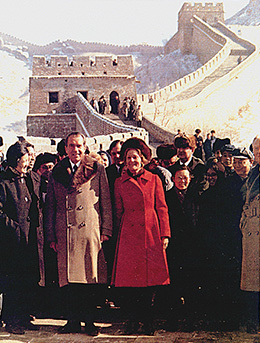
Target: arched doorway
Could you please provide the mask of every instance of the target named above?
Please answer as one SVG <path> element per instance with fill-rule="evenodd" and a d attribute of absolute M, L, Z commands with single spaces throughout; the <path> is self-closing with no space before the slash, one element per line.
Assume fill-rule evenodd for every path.
<path fill-rule="evenodd" d="M 119 112 L 119 104 L 120 102 L 119 95 L 116 91 L 112 91 L 110 94 L 110 99 L 111 113 L 116 114 L 120 113 Z"/>

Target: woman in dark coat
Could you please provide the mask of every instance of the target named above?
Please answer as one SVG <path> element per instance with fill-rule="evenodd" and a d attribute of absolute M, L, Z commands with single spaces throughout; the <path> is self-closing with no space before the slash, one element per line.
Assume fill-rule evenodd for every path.
<path fill-rule="evenodd" d="M 151 173 L 143 168 L 144 163 L 150 159 L 150 150 L 142 140 L 134 138 L 125 142 L 122 147 L 121 153 L 123 154 L 126 167 L 126 171 L 115 181 L 115 203 L 117 224 L 119 231 L 112 280 L 113 286 L 121 288 L 117 292 L 123 291 L 126 297 L 125 307 L 130 317 L 130 321 L 127 325 L 126 329 L 127 333 L 132 333 L 138 331 L 138 321 L 144 324 L 144 333 L 149 334 L 153 334 L 152 319 L 152 299 L 154 295 L 155 287 L 169 284 L 169 276 L 166 258 L 166 250 L 170 233 L 169 221 L 162 183 L 158 176 Z"/>
<path fill-rule="evenodd" d="M 38 175 L 33 172 L 27 173 L 28 161 L 28 153 L 25 144 L 18 142 L 9 147 L 7 154 L 8 169 L 1 174 L 0 185 L 0 281 L 2 285 L 4 293 L 4 299 L 3 320 L 5 321 L 7 331 L 11 333 L 23 334 L 25 329 L 30 329 L 34 326 L 29 322 L 30 309 L 32 299 L 30 297 L 38 285 L 43 285 L 44 281 L 43 248 L 43 233 L 41 223 L 42 219 L 39 207 L 39 196 L 40 180 Z"/>
<path fill-rule="evenodd" d="M 194 192 L 189 192 L 189 187 L 191 179 L 191 174 L 189 169 L 184 165 L 176 165 L 172 169 L 172 176 L 174 183 L 174 187 L 166 193 L 166 199 L 169 211 L 171 231 L 171 240 L 167 252 L 168 262 L 171 281 L 170 292 L 168 303 L 171 307 L 169 315 L 168 326 L 169 330 L 174 330 L 178 328 L 177 321 L 182 318 L 183 321 L 187 323 L 188 320 L 194 320 L 193 316 L 196 309 L 196 292 L 199 288 L 198 281 L 198 265 L 199 261 L 198 246 L 198 238 L 196 230 L 197 214 L 198 213 L 197 198 Z"/>

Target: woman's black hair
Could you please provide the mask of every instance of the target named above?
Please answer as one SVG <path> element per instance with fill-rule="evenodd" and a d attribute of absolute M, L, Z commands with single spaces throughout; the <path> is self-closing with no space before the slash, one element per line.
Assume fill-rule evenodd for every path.
<path fill-rule="evenodd" d="M 183 164 L 184 165 L 180 165 L 176 163 L 172 166 L 171 170 L 172 176 L 173 177 L 175 177 L 175 174 L 179 171 L 183 170 L 187 170 L 190 174 L 191 176 L 191 172 L 190 168 Z"/>
<path fill-rule="evenodd" d="M 103 154 L 105 154 L 107 156 L 109 164 L 109 167 L 112 163 L 111 156 L 110 155 L 107 151 L 101 150 L 97 152 L 100 156 Z"/>
<path fill-rule="evenodd" d="M 8 166 L 10 166 L 14 168 L 16 168 L 21 157 L 28 153 L 28 151 L 25 143 L 23 142 L 17 141 L 17 142 L 10 146 L 7 151 L 6 156 Z"/>

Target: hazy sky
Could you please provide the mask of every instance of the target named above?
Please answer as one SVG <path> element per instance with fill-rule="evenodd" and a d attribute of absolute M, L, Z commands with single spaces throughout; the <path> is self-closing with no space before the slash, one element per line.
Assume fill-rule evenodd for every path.
<path fill-rule="evenodd" d="M 154 45 L 162 45 L 163 40 L 167 40 L 177 31 L 177 15 L 182 5 L 186 1 L 178 0 L 0 0 L 0 32 L 7 33 L 32 43 L 41 44 L 46 44 L 58 39 L 62 40 L 71 39 L 83 42 L 101 42 L 122 45 L 136 44 L 145 42 Z M 250 0 L 224 0 L 225 18 L 227 19 L 248 4 Z M 213 2 L 209 0 L 205 2 Z"/>

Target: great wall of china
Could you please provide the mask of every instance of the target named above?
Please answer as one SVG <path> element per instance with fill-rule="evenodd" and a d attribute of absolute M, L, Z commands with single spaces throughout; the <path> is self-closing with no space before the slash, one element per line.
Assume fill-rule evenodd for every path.
<path fill-rule="evenodd" d="M 236 77 L 259 57 L 259 48 L 254 44 L 238 36 L 224 25 L 224 15 L 223 4 L 194 4 L 184 3 L 179 13 L 179 30 L 165 46 L 166 52 L 179 48 L 184 52 L 191 52 L 198 56 L 202 63 L 202 67 L 171 84 L 150 94 L 137 94 L 137 101 L 142 107 L 145 114 L 142 124 L 142 129 L 115 123 L 106 116 L 102 116 L 95 112 L 81 93 L 82 87 L 78 89 L 75 95 L 66 101 L 66 108 L 60 111 L 48 108 L 44 114 L 35 107 L 27 117 L 27 130 L 28 136 L 63 137 L 69 130 L 79 130 L 86 134 L 90 140 L 89 145 L 98 149 L 106 149 L 114 137 L 125 139 L 129 136 L 137 135 L 148 141 L 148 132 L 159 141 L 171 142 L 175 133 L 154 120 L 155 116 L 165 115 L 169 112 L 174 115 L 170 109 L 174 107 L 175 111 L 192 108 L 199 107 L 202 99 Z M 131 80 L 131 94 L 135 94 L 132 86 L 135 81 L 131 60 L 126 56 L 117 56 L 117 62 L 123 61 L 114 67 L 110 57 L 96 57 L 93 68 L 88 57 L 83 60 L 77 57 L 72 64 L 66 57 L 55 57 L 49 62 L 43 57 L 35 57 L 33 68 L 33 79 L 30 83 L 30 92 L 33 92 L 32 81 L 39 85 L 42 78 L 56 80 L 54 88 L 59 89 L 62 83 L 67 82 L 70 77 L 87 80 L 91 90 L 96 88 L 92 83 L 91 79 L 100 79 L 101 85 L 111 81 L 104 92 L 98 87 L 100 95 L 105 92 L 107 99 L 111 90 L 115 89 L 122 98 L 128 94 L 125 90 L 129 83 L 122 84 L 123 79 Z M 242 62 L 238 64 L 237 59 L 242 55 Z M 75 92 L 77 87 L 73 87 Z M 66 96 L 66 87 L 64 92 Z"/>

